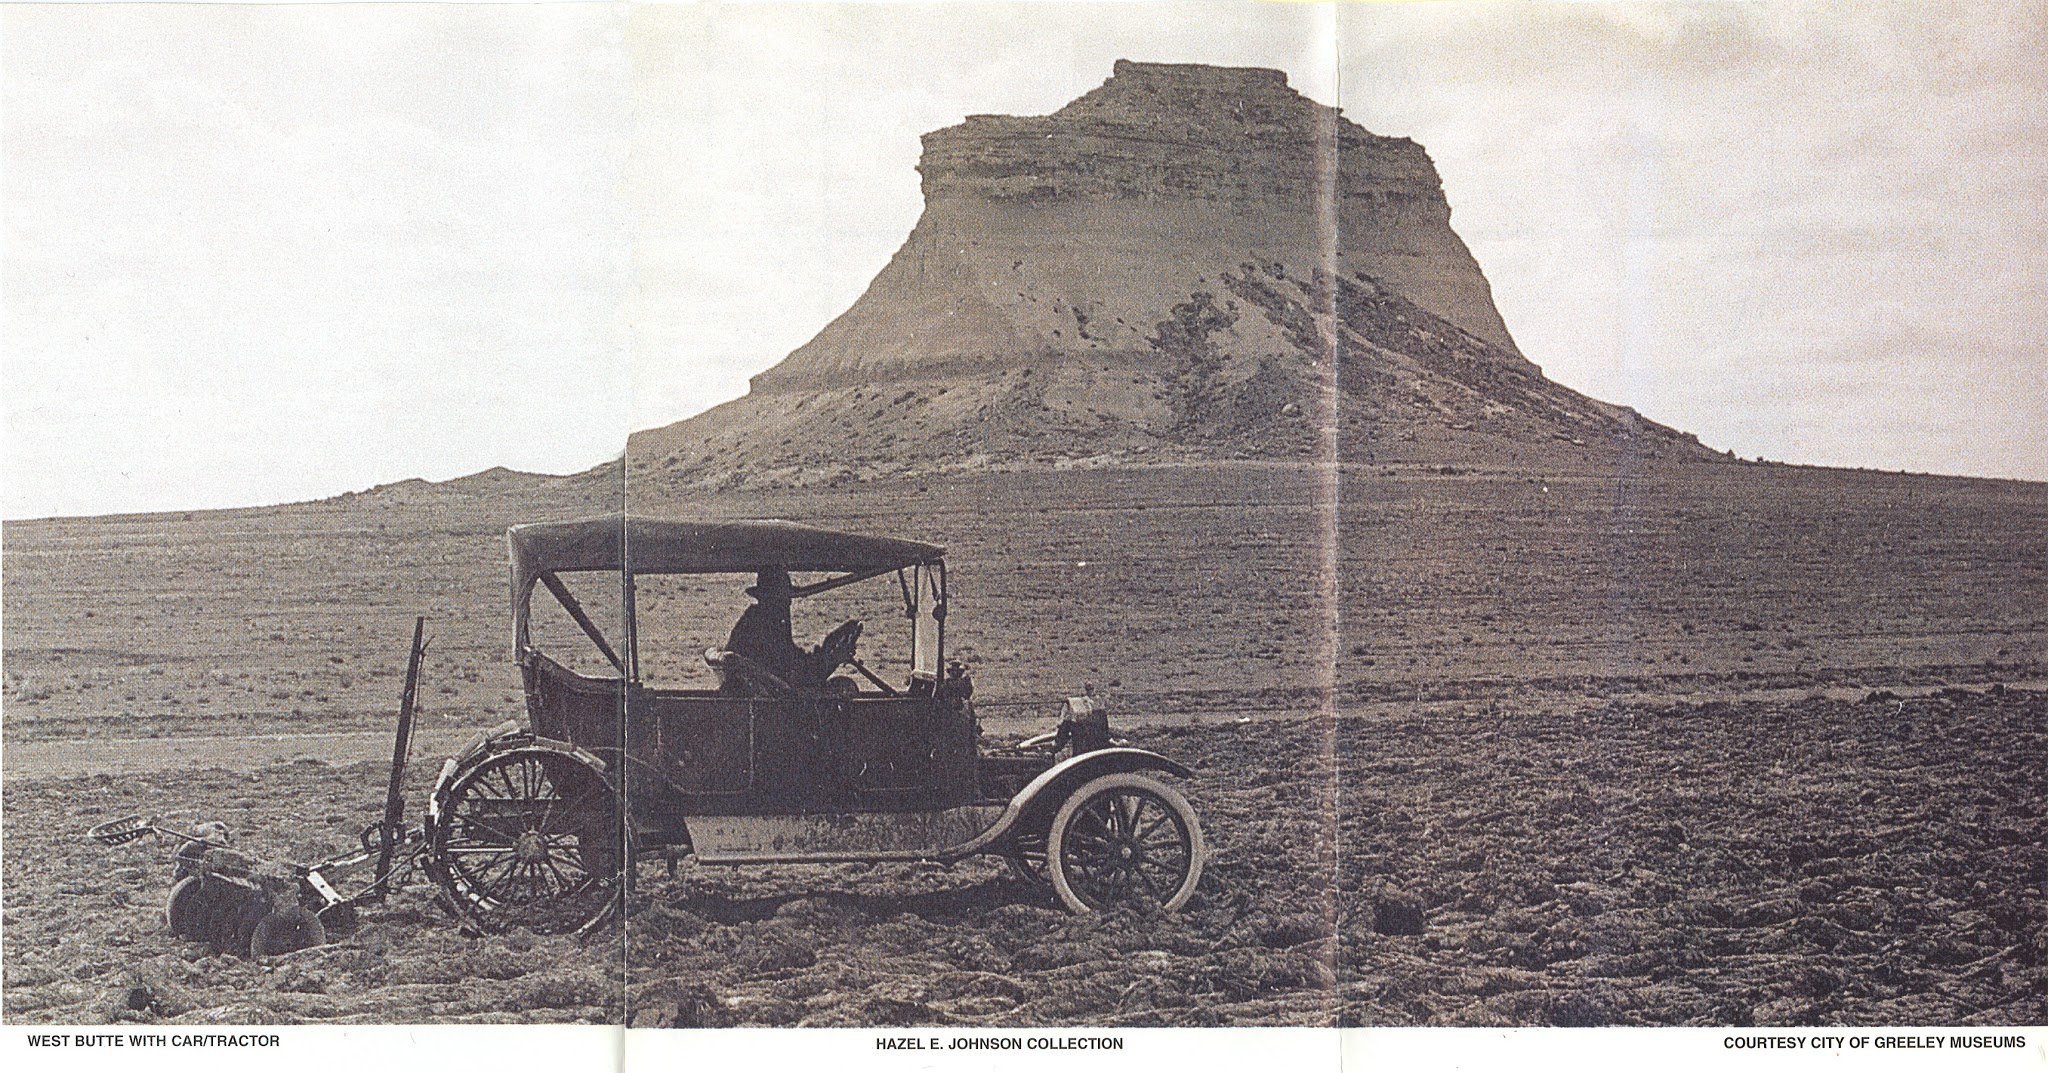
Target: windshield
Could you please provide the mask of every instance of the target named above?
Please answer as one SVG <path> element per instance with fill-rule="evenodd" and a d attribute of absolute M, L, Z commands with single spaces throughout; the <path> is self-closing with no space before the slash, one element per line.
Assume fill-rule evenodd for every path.
<path fill-rule="evenodd" d="M 636 594 L 641 680 L 650 687 L 674 689 L 709 689 L 718 686 L 718 678 L 703 658 L 706 648 L 725 648 L 736 623 L 754 602 L 744 590 L 755 582 L 751 576 L 719 575 L 706 576 L 660 575 L 639 578 Z M 908 676 L 909 643 L 903 608 L 893 582 L 878 579 L 792 600 L 790 607 L 790 637 L 799 649 L 812 650 L 830 630 L 849 620 L 861 620 L 865 627 L 855 656 L 885 680 L 900 685 Z M 821 579 L 817 576 L 795 575 L 798 587 Z"/>

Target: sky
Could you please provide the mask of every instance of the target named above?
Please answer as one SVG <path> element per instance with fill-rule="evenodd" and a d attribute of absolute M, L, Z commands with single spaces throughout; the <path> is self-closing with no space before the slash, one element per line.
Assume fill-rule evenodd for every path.
<path fill-rule="evenodd" d="M 495 466 L 569 473 L 617 456 L 629 431 L 673 422 L 731 397 L 854 302 L 919 215 L 918 136 L 979 113 L 1044 114 L 1103 82 L 1116 58 L 1270 66 L 1373 132 L 1418 139 L 1437 161 L 1454 214 L 1522 351 L 1555 379 L 1752 458 L 2048 480 L 2048 11 L 2039 4 L 1210 4 L 827 4 L 4 7 L 0 16 L 0 518 L 197 508 L 302 500 L 413 477 L 444 479 Z"/>

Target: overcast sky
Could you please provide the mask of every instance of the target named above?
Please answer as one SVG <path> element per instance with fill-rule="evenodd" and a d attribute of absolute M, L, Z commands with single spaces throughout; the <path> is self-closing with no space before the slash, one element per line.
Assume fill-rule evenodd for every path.
<path fill-rule="evenodd" d="M 1519 346 L 1553 378 L 1754 458 L 2048 479 L 2048 11 L 2032 3 L 1906 6 L 1741 4 L 997 5 L 10 7 L 4 9 L 4 457 L 0 517 L 190 508 L 306 499 L 414 476 L 442 479 L 497 465 L 565 473 L 617 455 L 630 429 L 666 424 L 730 397 L 852 303 L 918 216 L 918 135 L 977 113 L 1044 114 L 1100 83 L 1120 58 L 1271 66 L 1371 130 L 1423 142 Z"/>

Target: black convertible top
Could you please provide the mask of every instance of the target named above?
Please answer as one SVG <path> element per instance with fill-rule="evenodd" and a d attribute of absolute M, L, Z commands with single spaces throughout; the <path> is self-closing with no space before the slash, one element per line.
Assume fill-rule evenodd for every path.
<path fill-rule="evenodd" d="M 514 600 L 518 601 L 542 573 L 565 571 L 618 571 L 629 567 L 633 573 L 670 574 L 744 573 L 777 568 L 793 572 L 864 572 L 894 569 L 944 558 L 944 548 L 919 542 L 838 532 L 781 520 L 687 521 L 614 514 L 595 517 L 515 526 L 508 531 Z"/>

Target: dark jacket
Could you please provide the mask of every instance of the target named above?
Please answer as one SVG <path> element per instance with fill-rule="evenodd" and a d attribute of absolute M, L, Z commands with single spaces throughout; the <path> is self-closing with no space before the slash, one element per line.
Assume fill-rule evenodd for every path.
<path fill-rule="evenodd" d="M 790 608 L 788 602 L 769 599 L 752 605 L 743 612 L 728 637 L 725 648 L 757 663 L 764 669 L 792 682 L 802 675 L 807 653 L 793 642 Z"/>

